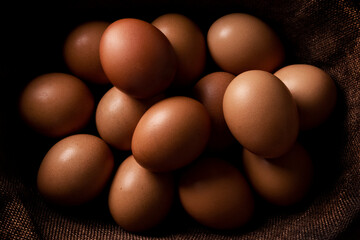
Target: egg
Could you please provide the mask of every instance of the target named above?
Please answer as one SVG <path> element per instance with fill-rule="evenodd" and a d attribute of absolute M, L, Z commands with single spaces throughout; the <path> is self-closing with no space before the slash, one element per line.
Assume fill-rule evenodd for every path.
<path fill-rule="evenodd" d="M 211 126 L 209 114 L 203 105 L 198 101 L 188 97 L 180 96 L 175 96 L 163 100 L 155 104 L 147 110 L 140 120 L 136 127 L 133 135 L 131 148 L 134 156 L 138 163 L 145 168 L 157 172 L 163 172 L 178 169 L 188 164 L 197 158 L 203 152 L 209 138 Z"/>
<path fill-rule="evenodd" d="M 232 73 L 236 75 L 248 70 L 258 69 L 271 72 L 277 69 L 281 65 L 284 60 L 285 56 L 284 48 L 279 38 L 273 30 L 265 23 L 260 19 L 251 15 L 243 13 L 232 13 L 221 17 L 214 22 L 209 28 L 207 36 L 207 40 L 209 51 L 213 59 L 222 70 Z"/>
<path fill-rule="evenodd" d="M 100 54 L 100 60 L 105 73 L 112 84 L 121 90 L 130 95 L 137 98 L 146 98 L 154 96 L 164 91 L 170 85 L 174 78 L 177 66 L 175 53 L 169 41 L 163 33 L 151 24 L 139 19 L 125 18 L 116 21 L 110 24 L 101 37 L 99 50 Z"/>
<path fill-rule="evenodd" d="M 241 227 L 248 223 L 252 218 L 254 211 L 254 201 L 253 194 L 248 183 L 240 171 L 228 162 L 222 159 L 216 158 L 203 158 L 192 164 L 181 173 L 178 188 L 180 201 L 186 212 L 197 221 L 205 226 L 217 229 L 233 229 Z"/>
<path fill-rule="evenodd" d="M 204 36 L 199 27 L 189 18 L 183 15 L 175 13 L 169 13 L 158 17 L 151 23 L 155 26 L 168 38 L 176 54 L 178 66 L 174 81 L 172 84 L 175 88 L 182 88 L 192 86 L 198 79 L 202 73 L 205 67 L 206 57 L 206 44 Z"/>
<path fill-rule="evenodd" d="M 141 117 L 149 107 L 164 96 L 157 96 L 150 99 L 138 99 L 134 98 L 115 87 L 113 87 L 105 93 L 98 104 L 96 111 L 96 126 L 100 136 L 110 145 L 120 150 L 131 150 L 131 139 L 136 126 Z"/>
<path fill-rule="evenodd" d="M 306 64 L 292 64 L 284 67 L 275 72 L 274 75 L 284 82 L 292 94 L 297 104 L 299 110 L 300 126 L 301 130 L 308 130 L 317 127 L 329 117 L 335 107 L 337 95 L 336 86 L 330 75 L 318 67 Z"/>
<path fill-rule="evenodd" d="M 39 168 L 37 178 L 37 184 L 40 194 L 49 201 L 56 204 L 67 206 L 78 205 L 86 203 L 93 199 L 101 193 L 111 176 L 114 165 L 114 160 L 112 152 L 106 143 L 96 136 L 87 134 L 77 134 L 66 137 L 55 144 L 46 154 Z"/>
<path fill-rule="evenodd" d="M 110 83 L 103 70 L 100 62 L 99 51 L 99 46 L 101 37 L 103 33 L 110 23 L 103 21 L 90 21 L 82 24 L 78 26 L 70 32 L 65 41 L 64 46 L 63 53 L 65 62 L 69 68 L 72 73 L 81 79 L 94 83 L 101 84 Z"/>
<path fill-rule="evenodd" d="M 271 73 L 260 70 L 250 70 L 236 76 L 229 85 L 224 95 L 223 104 L 223 108 L 225 120 L 231 132 L 241 145 L 250 151 L 258 155 L 269 158 L 279 157 L 290 149 L 296 140 L 299 132 L 299 118 L 296 104 L 290 92 L 283 82 Z"/>
<path fill-rule="evenodd" d="M 245 171 L 251 184 L 256 192 L 267 201 L 273 204 L 281 206 L 289 206 L 300 202 L 306 195 L 311 187 L 313 176 L 313 165 L 310 157 L 306 150 L 299 143 L 295 143 L 289 152 L 280 157 L 273 159 L 267 159 L 258 156 L 245 149 L 243 151 L 243 163 Z"/>
<path fill-rule="evenodd" d="M 92 116 L 95 105 L 94 96 L 84 82 L 74 76 L 63 73 L 48 73 L 39 76 L 34 79 L 26 86 L 21 94 L 19 101 L 19 110 L 23 120 L 32 128 L 39 133 L 49 137 L 62 137 L 80 130 L 86 126 Z"/>
<path fill-rule="evenodd" d="M 212 151 L 218 151 L 223 150 L 231 146 L 235 142 L 235 138 L 232 135 L 225 121 L 223 111 L 223 99 L 225 92 L 227 88 L 230 83 L 235 77 L 234 75 L 226 72 L 213 72 L 202 77 L 196 84 L 192 90 L 192 97 L 198 100 L 204 105 L 208 112 L 211 119 L 211 133 L 208 144 L 208 149 Z"/>
<path fill-rule="evenodd" d="M 155 227 L 162 222 L 169 213 L 174 200 L 175 185 L 172 173 L 153 173 L 142 167 L 137 163 L 132 155 L 131 155 L 121 163 L 112 182 L 108 199 L 109 210 L 115 222 L 127 231 L 136 232 L 148 230 Z"/>

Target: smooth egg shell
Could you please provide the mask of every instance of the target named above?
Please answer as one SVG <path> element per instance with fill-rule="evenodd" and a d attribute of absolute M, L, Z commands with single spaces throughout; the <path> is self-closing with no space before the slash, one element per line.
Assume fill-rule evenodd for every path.
<path fill-rule="evenodd" d="M 318 67 L 306 64 L 296 64 L 292 65 L 289 65 L 282 68 L 275 72 L 274 75 L 284 82 L 292 94 L 297 104 L 299 110 L 300 128 L 304 130 L 315 128 L 325 121 L 330 115 L 336 105 L 337 92 L 335 84 L 330 75 Z"/>
<path fill-rule="evenodd" d="M 235 77 L 234 75 L 226 72 L 213 72 L 202 77 L 196 84 L 192 90 L 192 96 L 203 104 L 208 111 L 209 115 L 211 119 L 211 133 L 210 138 L 208 144 L 208 149 L 211 151 L 218 151 L 223 150 L 232 145 L 235 141 L 235 139 L 232 135 L 226 123 L 224 118 L 223 107 L 223 99 L 225 92 L 227 88 L 230 83 Z"/>
<path fill-rule="evenodd" d="M 254 154 L 245 149 L 243 151 L 243 163 L 245 171 L 253 187 L 257 193 L 267 201 L 273 204 L 283 206 L 289 206 L 299 202 L 306 196 L 311 186 L 313 175 L 313 166 L 311 158 L 305 149 L 298 143 L 295 143 L 289 152 L 278 158 L 272 159 L 265 159 Z"/>
<path fill-rule="evenodd" d="M 232 80 L 225 93 L 223 101 L 223 109 L 226 122 L 230 130 L 236 139 L 246 148 L 254 153 L 264 157 L 272 158 L 280 156 L 289 150 L 296 140 L 299 130 L 299 121 L 297 107 L 295 102 L 290 92 L 282 81 L 269 72 L 258 70 L 252 70 L 240 74 Z"/>
<path fill-rule="evenodd" d="M 174 201 L 174 179 L 171 173 L 153 173 L 142 167 L 137 163 L 132 155 L 121 163 L 114 178 L 110 189 L 108 201 L 110 212 L 115 222 L 126 230 L 135 232 L 148 230 L 159 224 L 168 214 Z"/>
<path fill-rule="evenodd" d="M 182 167 L 194 160 L 203 152 L 209 138 L 211 125 L 208 113 L 204 106 L 200 102 L 188 97 L 178 96 L 165 99 L 157 103 L 148 109 L 142 117 L 136 127 L 133 135 L 131 148 L 134 156 L 140 165 L 152 171 L 160 172 L 161 171 L 171 171 Z"/>
<path fill-rule="evenodd" d="M 102 84 L 110 83 L 103 70 L 100 62 L 99 51 L 99 46 L 101 37 L 103 33 L 110 23 L 102 21 L 90 21 L 82 24 L 78 26 L 70 32 L 64 44 L 63 54 L 65 62 L 73 74 L 80 78 L 80 79 L 95 83 Z"/>
<path fill-rule="evenodd" d="M 101 99 L 96 110 L 96 127 L 101 137 L 112 146 L 120 150 L 130 150 L 133 133 L 138 122 L 147 109 L 162 96 L 157 96 L 147 100 L 138 99 L 134 98 L 115 87 L 113 87 L 107 91 Z"/>
<path fill-rule="evenodd" d="M 232 229 L 242 227 L 251 220 L 254 210 L 254 199 L 249 185 L 239 170 L 224 160 L 216 158 L 203 158 L 192 164 L 181 173 L 179 185 L 179 195 L 181 203 L 187 213 L 200 223 L 206 226 L 217 229 Z"/>
<path fill-rule="evenodd" d="M 177 66 L 175 53 L 169 41 L 163 33 L 151 24 L 140 19 L 127 18 L 116 21 L 110 24 L 103 34 L 100 41 L 100 59 L 105 73 L 112 84 L 131 96 L 138 98 L 146 98 L 154 96 L 162 92 L 170 85 L 174 78 Z"/>
<path fill-rule="evenodd" d="M 19 105 L 20 114 L 25 122 L 36 131 L 46 136 L 53 137 L 61 137 L 77 131 L 86 126 L 92 116 L 95 105 L 94 96 L 86 85 L 81 80 L 74 76 L 63 73 L 47 73 L 39 76 L 32 80 L 25 88 L 20 96 Z"/>
<path fill-rule="evenodd" d="M 183 15 L 174 13 L 171 13 L 160 16 L 151 23 L 155 26 L 168 38 L 176 54 L 178 66 L 174 81 L 172 84 L 175 87 L 186 87 L 190 86 L 199 78 L 205 67 L 206 57 L 206 45 L 204 36 L 199 27 L 189 18 Z"/>
<path fill-rule="evenodd" d="M 111 176 L 114 165 L 114 160 L 112 152 L 106 143 L 101 139 L 95 136 L 87 134 L 77 134 L 65 138 L 56 143 L 46 154 L 41 164 L 38 172 L 37 181 L 38 190 L 47 200 L 60 205 L 79 205 L 88 202 L 100 194 Z"/>
<path fill-rule="evenodd" d="M 284 49 L 280 40 L 276 34 L 268 25 L 258 18 L 249 14 L 239 13 L 233 13 L 221 17 L 212 24 L 208 30 L 207 41 L 210 53 L 215 62 L 225 71 L 236 75 L 249 70 L 257 69 L 271 72 L 277 69 L 281 64 L 285 57 Z"/>

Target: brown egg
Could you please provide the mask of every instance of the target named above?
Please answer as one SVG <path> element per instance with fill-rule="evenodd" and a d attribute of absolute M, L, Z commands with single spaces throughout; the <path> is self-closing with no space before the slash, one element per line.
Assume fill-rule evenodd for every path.
<path fill-rule="evenodd" d="M 148 230 L 156 226 L 163 221 L 170 211 L 174 198 L 174 180 L 171 173 L 153 173 L 140 166 L 135 160 L 133 156 L 130 156 L 120 165 L 113 180 L 110 190 L 108 201 L 110 212 L 116 223 L 126 230 L 136 232 Z"/>
<path fill-rule="evenodd" d="M 93 113 L 94 107 L 94 98 L 88 87 L 80 80 L 72 75 L 61 73 L 49 73 L 37 77 L 30 82 L 25 88 L 20 97 L 19 107 L 22 117 L 26 123 L 38 132 L 44 135 L 52 137 L 59 137 L 64 136 L 79 130 L 84 127 L 88 122 Z"/>
<path fill-rule="evenodd" d="M 290 92 L 287 88 L 284 83 L 272 74 L 261 70 L 252 70 L 243 73 L 234 78 L 226 90 L 223 101 L 223 106 L 224 116 L 230 130 L 234 136 L 245 148 L 254 153 L 261 156 L 271 158 L 280 156 L 289 150 L 294 143 L 298 135 L 299 127 L 299 122 L 296 104 Z"/>
<path fill-rule="evenodd" d="M 254 200 L 249 185 L 239 170 L 224 160 L 215 158 L 204 158 L 191 165 L 184 171 L 180 177 L 179 188 L 179 195 L 181 203 L 187 213 L 200 223 L 206 226 L 217 229 L 233 229 L 243 226 L 251 220 L 254 210 Z"/>
<path fill-rule="evenodd" d="M 284 82 L 292 94 L 297 104 L 299 110 L 300 126 L 302 130 L 310 129 L 318 126 L 327 119 L 335 107 L 337 95 L 335 84 L 328 73 L 317 67 L 305 64 L 294 64 L 282 68 L 273 74 Z"/>
<path fill-rule="evenodd" d="M 65 42 L 63 51 L 65 63 L 66 63 L 72 73 L 80 78 L 80 79 L 95 83 L 104 84 L 109 82 L 103 70 L 100 62 L 99 51 L 99 46 L 101 37 L 103 33 L 110 23 L 101 21 L 93 21 L 81 24 L 71 31 L 67 38 Z"/>
<path fill-rule="evenodd" d="M 38 172 L 37 181 L 38 190 L 47 200 L 60 205 L 79 205 L 87 202 L 99 195 L 104 188 L 110 177 L 113 169 L 114 163 L 113 154 L 105 142 L 96 136 L 85 134 L 77 134 L 65 138 L 56 143 L 48 152 L 45 156 L 41 164 Z"/>
<path fill-rule="evenodd" d="M 233 13 L 224 16 L 215 21 L 210 27 L 208 32 L 207 39 L 209 50 L 211 55 L 214 60 L 224 71 L 232 73 L 236 75 L 245 71 L 254 69 L 263 70 L 271 72 L 280 66 L 284 59 L 284 49 L 278 37 L 272 29 L 260 19 L 248 14 L 240 13 Z"/>
<path fill-rule="evenodd" d="M 266 200 L 271 203 L 276 205 L 287 206 L 297 203 L 303 199 L 309 191 L 313 176 L 313 164 L 307 152 L 300 144 L 296 143 L 289 152 L 279 158 L 271 159 L 265 159 L 254 154 L 245 149 L 243 151 L 243 163 L 245 171 L 255 191 Z"/>
<path fill-rule="evenodd" d="M 200 79 L 193 88 L 192 95 L 195 99 L 199 100 L 205 107 L 208 111 L 211 119 L 211 127 L 212 125 L 211 133 L 208 144 L 208 148 L 212 151 L 224 150 L 226 148 L 230 146 L 236 141 L 229 130 L 224 118 L 223 109 L 223 99 L 226 89 L 230 83 L 235 77 L 234 75 L 226 72 L 215 72 L 207 75 Z"/>
<path fill-rule="evenodd" d="M 155 102 L 159 100 L 163 96 L 157 96 L 147 100 L 142 100 L 134 98 L 126 94 L 117 88 L 114 87 L 104 94 L 97 107 L 96 114 L 96 126 L 101 138 L 114 147 L 121 150 L 131 150 L 131 139 L 136 126 L 141 117 L 150 106 Z"/>
<path fill-rule="evenodd" d="M 148 109 L 142 117 L 135 129 L 132 141 L 132 151 L 135 158 L 143 167 L 155 172 L 170 171 L 180 168 L 190 163 L 200 155 L 206 146 L 210 133 L 210 118 L 205 108 L 200 102 L 188 97 L 177 96 L 165 99 L 157 103 Z"/>
<path fill-rule="evenodd" d="M 125 18 L 127 19 L 121 19 L 110 24 L 103 34 L 100 43 L 100 57 L 101 63 L 106 74 L 112 84 L 131 96 L 138 98 L 147 98 L 158 94 L 166 89 L 171 83 L 175 75 L 177 65 L 174 51 L 169 41 L 161 31 L 151 24 L 138 19 Z"/>
<path fill-rule="evenodd" d="M 178 66 L 175 78 L 173 83 L 174 87 L 184 87 L 191 86 L 200 76 L 204 69 L 206 58 L 206 45 L 204 36 L 199 27 L 189 18 L 183 15 L 174 13 L 171 13 L 160 16 L 151 23 L 161 31 L 162 31 L 169 40 L 174 49 L 177 59 Z"/>

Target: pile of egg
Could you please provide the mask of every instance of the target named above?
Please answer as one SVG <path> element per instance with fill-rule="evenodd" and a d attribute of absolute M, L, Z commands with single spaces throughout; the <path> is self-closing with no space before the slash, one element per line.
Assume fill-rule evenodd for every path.
<path fill-rule="evenodd" d="M 46 154 L 39 168 L 37 182 L 39 193 L 47 200 L 56 204 L 68 206 L 80 205 L 95 199 L 109 183 L 108 202 L 109 211 L 115 222 L 127 231 L 144 231 L 155 227 L 165 219 L 177 197 L 188 215 L 205 226 L 217 229 L 234 229 L 246 225 L 254 216 L 255 207 L 254 193 L 267 202 L 279 206 L 291 206 L 301 201 L 309 191 L 314 173 L 311 157 L 298 141 L 299 131 L 308 131 L 319 126 L 330 116 L 336 101 L 336 87 L 329 75 L 319 68 L 308 64 L 296 64 L 283 66 L 285 55 L 284 48 L 279 38 L 269 26 L 257 17 L 243 13 L 232 13 L 219 18 L 209 27 L 206 38 L 197 25 L 188 17 L 178 14 L 164 14 L 150 23 L 139 19 L 125 18 L 111 23 L 98 21 L 83 23 L 71 32 L 64 43 L 64 60 L 71 73 L 47 73 L 33 79 L 25 88 L 20 96 L 19 107 L 23 120 L 38 133 L 59 140 Z M 111 86 L 97 104 L 87 83 Z M 232 146 L 237 146 L 240 158 L 232 160 L 240 163 L 240 168 L 227 159 L 219 157 Z M 94 116 L 98 136 L 80 132 Z M 204 74 L 208 54 L 221 70 Z M 132 154 L 125 159 L 114 159 L 114 151 L 128 151 Z"/>

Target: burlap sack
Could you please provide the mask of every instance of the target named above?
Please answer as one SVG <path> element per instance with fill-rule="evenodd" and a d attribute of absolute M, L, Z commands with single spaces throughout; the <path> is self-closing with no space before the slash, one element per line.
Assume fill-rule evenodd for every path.
<path fill-rule="evenodd" d="M 10 8 L 3 8 L 1 56 L 1 106 L 0 121 L 1 125 L 0 168 L 0 239 L 353 239 L 360 238 L 358 219 L 360 208 L 360 7 L 358 1 L 334 0 L 316 0 L 272 1 L 260 0 L 228 1 L 133 1 L 112 1 L 74 1 L 70 3 L 59 1 L 42 4 L 29 2 L 24 5 L 17 2 Z M 150 21 L 159 15 L 168 12 L 178 12 L 187 15 L 200 25 L 205 34 L 211 23 L 224 14 L 234 12 L 246 12 L 261 18 L 272 26 L 286 45 L 287 53 L 287 60 L 285 64 L 296 63 L 307 63 L 320 67 L 331 75 L 336 83 L 339 98 L 334 114 L 323 126 L 311 132 L 303 133 L 299 137 L 313 156 L 316 176 L 311 194 L 305 201 L 293 208 L 272 208 L 267 205 L 259 207 L 254 221 L 242 229 L 231 231 L 215 231 L 202 226 L 192 220 L 176 205 L 166 222 L 154 230 L 145 233 L 137 234 L 127 232 L 115 224 L 108 212 L 106 204 L 106 192 L 95 201 L 79 208 L 60 208 L 43 201 L 36 188 L 36 174 L 41 160 L 48 149 L 55 141 L 37 135 L 23 125 L 17 114 L 17 99 L 22 86 L 33 78 L 41 73 L 66 71 L 61 54 L 62 43 L 67 33 L 76 25 L 87 20 L 116 20 L 122 17 L 135 17 Z M 214 70 L 214 65 L 209 63 L 208 72 Z"/>

